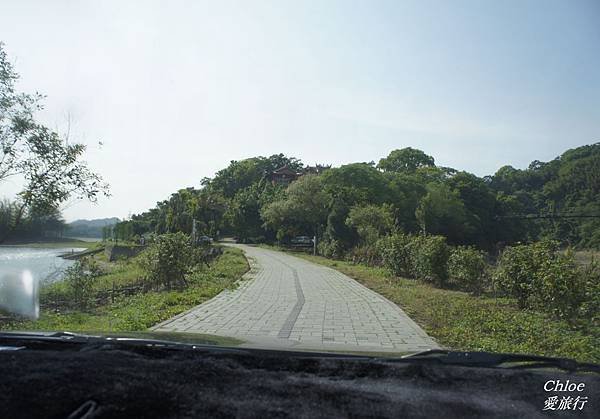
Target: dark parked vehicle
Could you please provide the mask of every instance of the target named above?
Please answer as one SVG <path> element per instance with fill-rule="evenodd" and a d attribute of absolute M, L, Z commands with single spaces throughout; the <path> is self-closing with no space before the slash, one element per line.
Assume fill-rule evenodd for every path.
<path fill-rule="evenodd" d="M 311 237 L 307 236 L 297 236 L 290 240 L 291 245 L 301 247 L 308 247 L 313 245 L 313 240 Z"/>
<path fill-rule="evenodd" d="M 213 239 L 211 237 L 204 235 L 203 235 L 198 238 L 198 243 L 201 244 L 209 244 L 213 243 Z"/>

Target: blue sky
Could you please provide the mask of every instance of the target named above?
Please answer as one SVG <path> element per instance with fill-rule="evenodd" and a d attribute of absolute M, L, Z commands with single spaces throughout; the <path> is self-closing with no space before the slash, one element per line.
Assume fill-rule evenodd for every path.
<path fill-rule="evenodd" d="M 127 215 L 145 210 L 181 187 L 198 186 L 200 179 L 227 165 L 230 160 L 282 152 L 312 164 L 378 160 L 396 148 L 415 146 L 434 156 L 438 164 L 467 170 L 478 175 L 492 174 L 504 163 L 523 168 L 532 160 L 550 160 L 568 148 L 600 141 L 600 1 L 270 1 L 210 2 L 188 1 L 153 2 L 113 1 L 0 1 L 0 36 L 22 77 L 20 87 L 26 91 L 38 90 L 48 95 L 40 119 L 64 132 L 70 120 L 71 138 L 89 145 L 88 161 L 111 183 L 113 197 L 94 206 L 82 202 L 65 207 L 66 219 Z M 19 185 L 0 184 L 0 196 L 12 193 Z"/>

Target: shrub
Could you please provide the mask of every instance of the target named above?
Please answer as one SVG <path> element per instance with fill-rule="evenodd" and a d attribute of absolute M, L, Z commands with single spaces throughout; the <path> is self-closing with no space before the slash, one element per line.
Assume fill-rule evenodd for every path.
<path fill-rule="evenodd" d="M 439 287 L 443 286 L 447 279 L 448 260 L 450 251 L 450 247 L 446 243 L 445 237 L 441 236 L 413 236 L 408 244 L 408 249 L 411 272 L 414 277 L 434 284 Z"/>
<path fill-rule="evenodd" d="M 87 307 L 89 304 L 92 296 L 94 279 L 101 275 L 102 273 L 96 262 L 93 259 L 83 258 L 73 265 L 67 268 L 64 275 L 64 281 L 69 288 L 69 293 L 71 296 L 73 303 L 80 307 Z"/>
<path fill-rule="evenodd" d="M 338 259 L 342 257 L 344 252 L 343 246 L 338 240 L 332 239 L 325 239 L 317 243 L 317 249 L 320 255 L 329 258 Z"/>
<path fill-rule="evenodd" d="M 541 255 L 550 253 L 555 251 L 552 242 L 541 242 L 530 245 L 518 245 L 505 248 L 498 261 L 497 267 L 493 275 L 494 286 L 503 294 L 516 298 L 521 309 L 530 305 L 530 298 L 533 291 L 535 277 L 535 273 L 539 271 L 541 263 Z"/>
<path fill-rule="evenodd" d="M 582 276 L 583 290 L 584 288 L 582 304 L 580 310 L 580 316 L 590 321 L 593 326 L 599 326 L 600 320 L 600 263 L 593 261 L 591 263 L 580 270 Z"/>
<path fill-rule="evenodd" d="M 456 247 L 451 250 L 448 262 L 448 275 L 450 283 L 461 289 L 479 294 L 486 287 L 487 271 L 487 265 L 484 252 L 471 247 Z"/>
<path fill-rule="evenodd" d="M 559 318 L 572 319 L 578 315 L 584 298 L 584 291 L 583 272 L 577 265 L 573 254 L 570 250 L 565 254 L 561 254 L 557 252 L 546 256 L 547 258 L 541 261 L 539 270 L 534 274 L 534 285 L 531 297 L 532 305 L 552 313 Z"/>
<path fill-rule="evenodd" d="M 569 251 L 563 254 L 558 251 L 558 242 L 547 240 L 527 245 L 519 245 L 507 248 L 502 254 L 494 274 L 494 282 L 496 287 L 505 294 L 516 298 L 521 308 L 538 308 L 551 313 L 560 318 L 571 319 L 580 315 L 584 309 L 588 310 L 594 306 L 594 276 L 591 270 L 586 276 L 585 269 L 577 266 L 573 253 Z"/>
<path fill-rule="evenodd" d="M 174 285 L 182 286 L 186 284 L 186 277 L 192 270 L 198 261 L 198 256 L 196 250 L 192 246 L 189 238 L 182 232 L 159 235 L 156 239 L 142 254 L 140 258 L 140 264 L 146 273 L 145 278 L 153 283 L 157 288 L 162 287 L 169 289 Z"/>
<path fill-rule="evenodd" d="M 382 266 L 382 259 L 377 247 L 373 245 L 365 245 L 352 248 L 346 255 L 346 259 L 356 264 L 364 264 L 368 266 Z"/>
<path fill-rule="evenodd" d="M 411 276 L 411 263 L 408 245 L 410 242 L 410 237 L 402 233 L 394 233 L 393 235 L 387 236 L 380 239 L 376 244 L 376 249 L 381 259 L 381 263 L 396 276 Z"/>
<path fill-rule="evenodd" d="M 396 233 L 381 239 L 377 242 L 377 250 L 380 255 L 383 265 L 391 271 L 394 275 L 410 277 L 427 281 L 439 286 L 444 284 L 447 278 L 447 266 L 450 248 L 446 243 L 445 238 L 441 236 L 414 236 Z"/>

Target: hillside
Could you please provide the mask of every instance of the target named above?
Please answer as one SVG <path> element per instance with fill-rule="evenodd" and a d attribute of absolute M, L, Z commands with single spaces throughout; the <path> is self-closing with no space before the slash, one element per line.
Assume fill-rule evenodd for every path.
<path fill-rule="evenodd" d="M 102 228 L 108 226 L 112 226 L 120 222 L 119 218 L 115 217 L 98 219 L 89 220 L 83 219 L 74 221 L 66 225 L 66 236 L 79 237 L 102 238 Z"/>
<path fill-rule="evenodd" d="M 355 247 L 375 242 L 378 237 L 397 230 L 414 234 L 424 233 L 444 236 L 450 244 L 471 245 L 490 251 L 496 251 L 507 244 L 551 238 L 578 248 L 600 249 L 600 142 L 568 150 L 549 162 L 533 161 L 526 170 L 504 165 L 493 175 L 480 177 L 459 169 L 437 166 L 433 157 L 409 147 L 392 151 L 377 163 L 351 163 L 338 167 L 320 166 L 319 170 L 305 166 L 301 161 L 281 154 L 235 161 L 209 179 L 202 179 L 202 189 L 188 188 L 179 190 L 153 208 L 119 225 L 119 230 L 134 235 L 180 231 L 190 233 L 194 219 L 201 232 L 210 236 L 228 234 L 244 241 L 261 242 L 286 241 L 298 235 L 319 236 L 322 254 L 342 255 Z"/>

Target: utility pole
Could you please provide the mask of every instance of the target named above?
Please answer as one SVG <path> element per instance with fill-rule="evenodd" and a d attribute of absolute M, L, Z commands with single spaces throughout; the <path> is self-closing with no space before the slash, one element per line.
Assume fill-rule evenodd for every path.
<path fill-rule="evenodd" d="M 197 234 L 196 219 L 193 219 L 192 230 L 192 242 L 194 246 L 197 244 Z"/>

